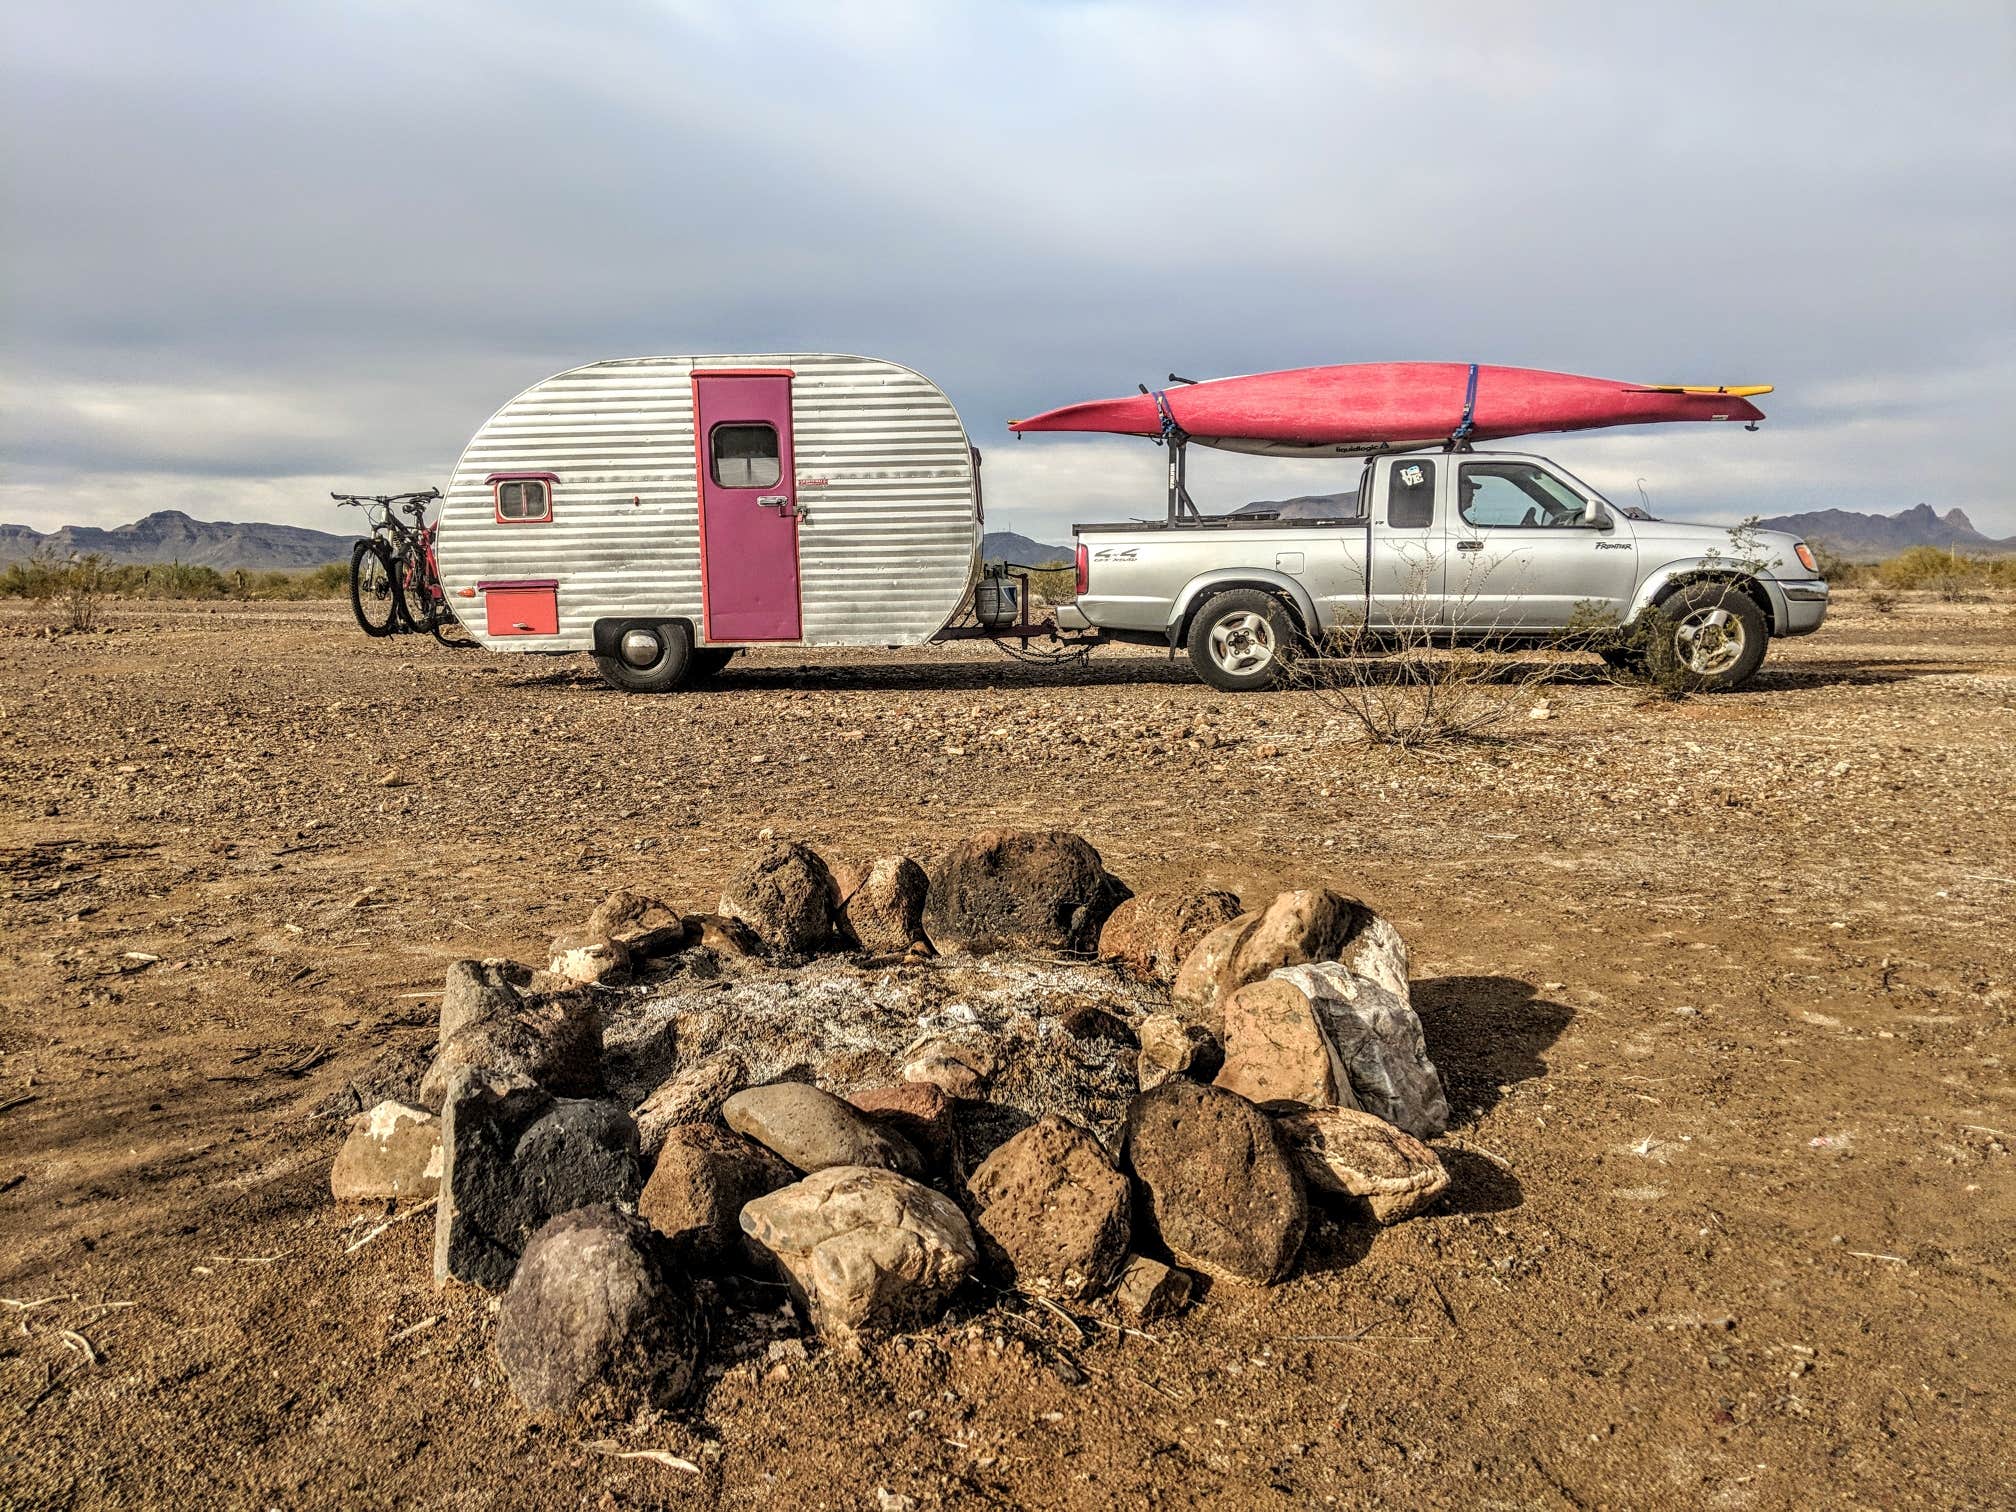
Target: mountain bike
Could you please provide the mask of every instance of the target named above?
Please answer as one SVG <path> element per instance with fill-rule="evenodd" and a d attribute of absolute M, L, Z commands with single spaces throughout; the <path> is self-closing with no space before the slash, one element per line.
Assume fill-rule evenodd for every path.
<path fill-rule="evenodd" d="M 440 581 L 435 546 L 438 524 L 425 524 L 426 504 L 441 498 L 438 489 L 388 496 L 331 494 L 339 505 L 364 508 L 370 533 L 352 546 L 350 592 L 354 616 L 367 635 L 381 637 L 405 631 L 432 633 L 442 645 L 457 647 L 474 644 L 463 636 L 461 624 L 449 608 Z M 410 523 L 399 518 L 401 512 L 410 517 Z"/>

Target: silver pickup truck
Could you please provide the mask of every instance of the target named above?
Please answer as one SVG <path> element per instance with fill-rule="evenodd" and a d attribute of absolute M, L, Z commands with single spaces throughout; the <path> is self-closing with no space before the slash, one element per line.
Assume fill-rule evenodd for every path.
<path fill-rule="evenodd" d="M 1619 665 L 1653 659 L 1699 690 L 1735 688 L 1757 671 L 1769 637 L 1811 633 L 1823 622 L 1830 592 L 1806 543 L 1788 534 L 1661 521 L 1611 503 L 1558 465 L 1533 453 L 1478 451 L 1383 454 L 1367 461 L 1356 491 L 1306 510 L 1172 518 L 1169 522 L 1076 525 L 1077 599 L 1057 612 L 1057 629 L 1185 649 L 1202 679 L 1228 692 L 1272 687 L 1295 652 L 1359 639 L 1448 640 L 1508 647 L 1553 642 L 1577 633 Z"/>

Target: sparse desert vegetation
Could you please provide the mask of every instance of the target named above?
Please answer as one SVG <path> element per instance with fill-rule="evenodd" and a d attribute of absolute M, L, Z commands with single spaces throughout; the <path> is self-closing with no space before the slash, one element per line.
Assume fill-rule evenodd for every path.
<path fill-rule="evenodd" d="M 739 657 L 708 691 L 651 699 L 608 692 L 583 660 L 503 657 L 357 636 L 342 604 L 106 599 L 98 635 L 46 637 L 46 604 L 0 606 L 0 844 L 8 879 L 0 992 L 0 1293 L 13 1301 L 0 1372 L 0 1501 L 174 1502 L 193 1482 L 221 1501 L 830 1503 L 1169 1504 L 1739 1504 L 1990 1505 L 2006 1488 L 1997 1400 L 2010 1352 L 2011 1013 L 2016 623 L 2006 591 L 1962 603 L 1911 587 L 1883 614 L 1851 587 L 1821 635 L 1777 646 L 1754 685 L 1732 695 L 1649 701 L 1588 658 L 1554 658 L 1494 736 L 1417 756 L 1364 743 L 1349 716 L 1304 691 L 1226 697 L 1158 654 L 1100 652 L 1084 670 L 1022 667 L 980 646 L 899 654 Z M 324 1115 L 389 1050 L 430 1046 L 447 963 L 485 954 L 532 960 L 620 885 L 707 910 L 768 828 L 839 860 L 935 852 L 984 829 L 1077 830 L 1135 889 L 1334 887 L 1364 899 L 1399 928 L 1412 954 L 1414 1000 L 1449 1094 L 1448 1192 L 1391 1229 L 1322 1216 L 1289 1280 L 1264 1291 L 1223 1282 L 1136 1335 L 979 1288 L 928 1334 L 865 1354 L 716 1341 L 688 1409 L 607 1435 L 531 1423 L 505 1390 L 486 1293 L 429 1280 L 429 1224 L 330 1199 L 329 1166 L 345 1127 Z M 803 1333 L 757 1293 L 736 1300 L 788 1347 Z"/>

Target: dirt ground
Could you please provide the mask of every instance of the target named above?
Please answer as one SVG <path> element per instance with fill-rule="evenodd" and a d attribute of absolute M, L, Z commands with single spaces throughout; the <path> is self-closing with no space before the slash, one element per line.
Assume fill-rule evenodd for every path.
<path fill-rule="evenodd" d="M 1821 635 L 1776 646 L 1755 685 L 1736 695 L 1650 703 L 1570 662 L 1546 691 L 1548 718 L 1515 718 L 1496 742 L 1402 759 L 1353 744 L 1339 712 L 1311 693 L 1222 696 L 1156 654 L 1100 652 L 1083 672 L 1023 668 L 982 649 L 739 660 L 708 693 L 647 699 L 605 691 L 586 664 L 362 639 L 337 606 L 117 606 L 105 634 L 46 638 L 29 608 L 0 610 L 0 1295 L 0 1506 L 1017 1506 L 2008 1507 L 2016 1336 L 2012 985 L 2016 985 L 2016 608 L 1909 601 L 1883 615 L 1850 592 Z M 784 1372 L 733 1362 L 684 1414 L 607 1433 L 534 1424 L 512 1404 L 489 1344 L 491 1299 L 430 1284 L 428 1221 L 373 1227 L 328 1198 L 327 1168 L 343 1130 L 312 1111 L 389 1044 L 426 1039 L 445 963 L 472 953 L 531 957 L 620 882 L 699 908 L 765 826 L 843 858 L 925 848 L 988 827 L 1070 827 L 1133 887 L 1337 885 L 1394 918 L 1411 944 L 1428 1046 L 1451 1086 L 1450 1199 L 1432 1214 L 1381 1232 L 1326 1221 L 1292 1281 L 1265 1293 L 1218 1284 L 1185 1316 L 1133 1337 L 979 1293 L 939 1327 L 851 1363 L 817 1350 Z"/>

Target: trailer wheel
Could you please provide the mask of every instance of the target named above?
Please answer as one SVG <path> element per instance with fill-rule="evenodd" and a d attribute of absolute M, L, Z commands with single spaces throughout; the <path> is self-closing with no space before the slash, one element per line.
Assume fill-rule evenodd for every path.
<path fill-rule="evenodd" d="M 686 681 L 693 659 L 691 632 L 680 622 L 633 622 L 620 626 L 612 640 L 610 653 L 596 653 L 595 662 L 605 681 L 626 692 L 659 693 L 671 691 Z"/>
<path fill-rule="evenodd" d="M 1736 688 L 1753 675 L 1765 656 L 1769 630 L 1762 610 L 1743 588 L 1728 581 L 1707 581 L 1681 589 L 1658 605 L 1648 656 L 1650 674 L 1657 683 L 1688 692 L 1717 692 Z"/>
<path fill-rule="evenodd" d="M 1187 653 L 1198 675 L 1208 684 L 1226 691 L 1262 690 L 1276 685 L 1285 674 L 1294 632 L 1288 612 L 1274 595 L 1255 589 L 1235 589 L 1212 596 L 1193 616 L 1187 639 Z"/>
<path fill-rule="evenodd" d="M 694 649 L 691 653 L 688 676 L 692 679 L 709 678 L 723 671 L 740 648 L 707 647 Z"/>

